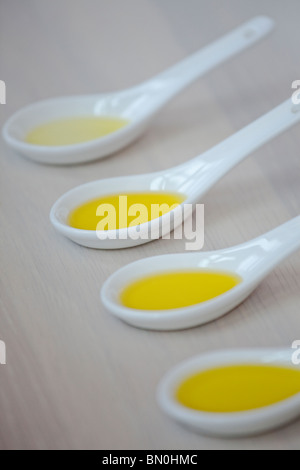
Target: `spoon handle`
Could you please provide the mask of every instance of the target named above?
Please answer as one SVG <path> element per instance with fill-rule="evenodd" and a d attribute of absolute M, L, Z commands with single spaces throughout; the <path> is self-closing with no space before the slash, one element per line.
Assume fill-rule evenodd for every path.
<path fill-rule="evenodd" d="M 244 268 L 248 273 L 252 270 L 255 282 L 260 281 L 266 277 L 270 272 L 286 258 L 296 251 L 300 249 L 300 216 L 298 216 L 266 233 L 252 240 L 246 242 L 236 247 L 229 248 L 227 255 L 234 251 L 236 256 L 240 257 L 241 264 L 239 269 L 243 272 Z"/>
<path fill-rule="evenodd" d="M 269 33 L 274 28 L 274 22 L 271 18 L 263 16 L 258 16 L 207 46 L 160 74 L 148 81 L 142 85 L 153 92 L 152 107 L 159 108 L 194 81 L 228 59 L 236 55 L 261 39 Z"/>
<path fill-rule="evenodd" d="M 280 105 L 241 130 L 236 133 L 202 154 L 177 168 L 181 172 L 185 170 L 189 176 L 186 185 L 188 186 L 189 192 L 195 200 L 201 196 L 214 184 L 231 169 L 254 151 L 300 121 L 300 105 L 294 105 L 290 98 Z M 182 191 L 186 189 L 183 186 Z"/>
<path fill-rule="evenodd" d="M 264 270 L 271 270 L 282 261 L 296 251 L 300 249 L 300 216 L 298 216 L 271 231 L 256 239 L 257 243 L 265 250 Z"/>

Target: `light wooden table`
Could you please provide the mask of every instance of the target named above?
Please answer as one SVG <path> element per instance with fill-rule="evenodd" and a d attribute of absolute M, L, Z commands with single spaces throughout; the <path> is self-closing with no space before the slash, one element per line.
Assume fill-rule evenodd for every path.
<path fill-rule="evenodd" d="M 5 0 L 0 5 L 0 78 L 7 83 L 7 105 L 0 105 L 1 125 L 17 109 L 36 100 L 59 95 L 115 90 L 130 86 L 155 74 L 255 15 L 268 13 L 277 21 L 277 30 L 263 42 L 211 73 L 188 89 L 159 115 L 146 135 L 135 144 L 111 158 L 88 165 L 61 168 L 36 165 L 12 153 L 1 143 L 0 174 L 1 273 L 0 278 L 0 338 L 7 344 L 7 366 L 0 366 L 0 449 L 108 448 L 118 449 L 299 449 L 300 421 L 281 430 L 256 438 L 240 440 L 219 440 L 195 435 L 178 426 L 161 413 L 155 402 L 155 389 L 159 380 L 170 367 L 195 354 L 220 348 L 245 347 L 290 347 L 293 340 L 300 339 L 300 255 L 296 254 L 273 273 L 244 304 L 224 318 L 200 328 L 170 333 L 154 333 L 131 328 L 106 314 L 99 301 L 99 290 L 104 280 L 118 268 L 141 257 L 184 251 L 184 241 L 158 241 L 136 249 L 112 252 L 88 250 L 75 245 L 54 233 L 48 219 L 50 207 L 58 196 L 74 186 L 97 178 L 163 169 L 185 161 L 213 145 L 290 96 L 292 80 L 299 79 L 299 0 L 265 0 L 190 0 L 184 1 L 162 0 L 51 0 Z M 205 197 L 206 223 L 205 249 L 216 249 L 242 242 L 272 228 L 300 212 L 300 140 L 298 126 L 261 149 L 229 174 Z"/>

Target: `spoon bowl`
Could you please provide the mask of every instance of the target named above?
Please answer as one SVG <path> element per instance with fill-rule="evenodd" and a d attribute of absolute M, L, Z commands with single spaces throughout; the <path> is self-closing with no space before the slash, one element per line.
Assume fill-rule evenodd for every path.
<path fill-rule="evenodd" d="M 274 28 L 274 21 L 267 17 L 261 16 L 253 19 L 159 75 L 135 87 L 114 93 L 95 95 L 62 97 L 39 102 L 24 108 L 13 115 L 3 127 L 3 137 L 7 144 L 18 153 L 30 159 L 43 164 L 62 165 L 69 165 L 87 162 L 102 158 L 115 152 L 128 145 L 140 136 L 158 111 L 175 96 L 194 81 L 209 71 L 253 44 L 268 34 Z M 25 141 L 27 134 L 33 129 L 41 125 L 55 121 L 74 117 L 78 118 L 89 117 L 104 117 L 119 118 L 129 121 L 127 125 L 112 133 L 97 139 L 73 145 L 55 146 L 34 145 Z"/>
<path fill-rule="evenodd" d="M 293 365 L 292 358 L 293 350 L 265 349 L 243 349 L 241 350 L 233 350 L 217 351 L 198 356 L 182 363 L 174 368 L 166 375 L 158 386 L 157 397 L 160 408 L 170 417 L 182 425 L 196 432 L 219 437 L 243 437 L 263 433 L 287 424 L 297 418 L 300 414 L 300 393 L 270 406 L 242 412 L 215 413 L 198 411 L 185 407 L 176 400 L 176 391 L 181 382 L 196 373 L 216 368 L 235 365 L 265 365 L 287 367 L 299 371 L 299 366 Z"/>
<path fill-rule="evenodd" d="M 213 252 L 194 255 L 193 253 L 165 255 L 143 259 L 125 266 L 112 275 L 105 283 L 101 291 L 101 299 L 104 306 L 107 311 L 130 325 L 144 329 L 166 331 L 185 329 L 200 325 L 212 321 L 231 310 L 243 301 L 256 287 L 258 283 L 250 284 L 242 282 L 228 292 L 209 301 L 187 307 L 167 310 L 157 310 L 153 311 L 132 309 L 121 304 L 120 294 L 124 288 L 138 280 L 156 274 L 192 270 L 216 271 L 226 273 L 235 273 L 236 262 L 235 258 L 227 259 L 224 253 Z"/>
<path fill-rule="evenodd" d="M 104 284 L 101 291 L 101 299 L 104 306 L 107 311 L 132 326 L 152 330 L 174 330 L 190 328 L 210 322 L 224 315 L 233 309 L 246 299 L 266 276 L 284 259 L 300 247 L 300 216 L 255 239 L 234 247 L 216 251 L 165 255 L 143 259 L 125 266 L 113 274 Z M 223 294 L 204 302 L 186 307 L 163 310 L 142 310 L 125 307 L 121 302 L 120 295 L 124 288 L 142 278 L 157 274 L 187 271 L 193 270 L 210 271 L 236 275 L 241 279 L 240 283 Z"/>
<path fill-rule="evenodd" d="M 78 186 L 63 195 L 53 206 L 50 215 L 50 220 L 56 230 L 71 240 L 76 243 L 90 248 L 105 249 L 116 249 L 127 248 L 143 244 L 151 240 L 150 236 L 151 232 L 160 233 L 162 236 L 177 226 L 181 221 L 181 205 L 172 212 L 173 217 L 171 219 L 167 214 L 159 218 L 143 224 L 138 227 L 134 227 L 115 230 L 109 230 L 100 232 L 88 230 L 77 229 L 70 226 L 68 222 L 68 218 L 72 210 L 84 202 L 106 195 L 116 193 L 120 194 L 144 192 L 164 192 L 175 193 L 179 192 L 180 185 L 178 181 L 180 178 L 177 168 L 168 172 L 160 172 L 149 174 L 107 179 L 93 182 Z M 185 203 L 191 203 L 195 202 L 193 198 L 187 196 Z"/>
<path fill-rule="evenodd" d="M 56 165 L 69 165 L 92 161 L 113 153 L 128 145 L 140 135 L 145 130 L 152 115 L 137 111 L 138 105 L 146 94 L 137 88 L 135 89 L 108 95 L 74 96 L 57 98 L 41 101 L 26 107 L 17 112 L 8 120 L 3 129 L 3 136 L 8 145 L 17 152 L 32 160 L 40 163 Z M 72 145 L 54 146 L 46 146 L 34 145 L 25 141 L 27 134 L 36 127 L 56 120 L 67 119 L 71 116 L 82 117 L 117 117 L 129 122 L 125 126 L 114 132 L 100 138 Z"/>

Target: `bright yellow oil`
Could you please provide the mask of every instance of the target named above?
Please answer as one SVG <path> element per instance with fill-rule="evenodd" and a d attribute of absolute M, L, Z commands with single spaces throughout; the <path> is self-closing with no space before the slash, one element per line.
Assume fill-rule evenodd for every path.
<path fill-rule="evenodd" d="M 150 193 L 136 193 L 116 195 L 110 195 L 88 201 L 73 210 L 70 215 L 68 222 L 71 227 L 79 229 L 92 231 L 99 230 L 113 230 L 136 226 L 154 219 L 172 210 L 185 200 L 185 196 L 178 194 L 174 194 L 162 192 L 152 192 Z"/>
<path fill-rule="evenodd" d="M 190 271 L 165 272 L 140 279 L 132 283 L 125 288 L 121 294 L 121 303 L 128 308 L 144 310 L 165 310 L 186 307 L 210 300 L 228 291 L 241 282 L 241 278 L 235 275 L 229 273 L 200 270 L 194 270 Z"/>
<path fill-rule="evenodd" d="M 242 365 L 230 366 L 208 370 L 193 375 L 181 383 L 176 392 L 176 398 L 180 404 L 191 409 L 206 412 L 223 413 L 247 411 L 264 407 L 274 404 L 291 397 L 300 392 L 300 370 L 282 367 L 265 365 L 248 365 Z"/>
<path fill-rule="evenodd" d="M 82 143 L 100 138 L 116 131 L 124 127 L 128 124 L 128 121 L 119 118 L 107 117 L 79 117 L 77 118 L 71 118 L 52 121 L 39 126 L 31 130 L 28 134 L 25 139 L 26 142 L 34 145 L 45 146 L 63 146 Z"/>

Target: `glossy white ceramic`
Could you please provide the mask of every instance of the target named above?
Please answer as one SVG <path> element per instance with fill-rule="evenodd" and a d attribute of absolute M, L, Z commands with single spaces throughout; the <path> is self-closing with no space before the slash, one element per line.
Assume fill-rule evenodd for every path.
<path fill-rule="evenodd" d="M 215 320 L 233 309 L 246 299 L 272 270 L 285 258 L 300 248 L 300 215 L 273 230 L 241 245 L 216 251 L 165 255 L 143 259 L 125 266 L 113 274 L 104 284 L 101 291 L 101 300 L 107 311 L 129 324 L 140 328 L 154 330 L 178 330 L 198 326 Z M 227 292 L 211 300 L 195 305 L 184 308 L 154 311 L 131 309 L 124 306 L 120 300 L 120 292 L 131 283 L 144 277 L 158 273 L 197 269 L 224 272 L 238 275 L 241 279 L 241 283 Z"/>
<path fill-rule="evenodd" d="M 40 163 L 56 165 L 63 165 L 87 162 L 101 158 L 119 150 L 129 144 L 142 134 L 158 111 L 171 99 L 198 78 L 225 61 L 258 41 L 268 34 L 273 28 L 274 24 L 273 20 L 267 17 L 261 16 L 253 19 L 169 69 L 155 77 L 133 88 L 115 93 L 79 96 L 62 97 L 39 102 L 24 108 L 13 115 L 3 127 L 3 136 L 7 144 L 17 152 L 30 159 Z M 33 145 L 25 142 L 26 134 L 35 127 L 54 120 L 84 116 L 95 116 L 118 117 L 129 121 L 128 125 L 118 131 L 101 138 L 80 144 L 54 147 Z"/>
<path fill-rule="evenodd" d="M 176 390 L 181 382 L 195 373 L 219 367 L 244 364 L 258 364 L 288 367 L 299 370 L 299 366 L 293 364 L 292 359 L 294 350 L 260 349 L 243 349 L 241 350 L 227 350 L 204 354 L 186 361 L 172 369 L 164 378 L 159 385 L 157 392 L 157 397 L 160 407 L 167 415 L 186 427 L 197 432 L 220 437 L 240 437 L 262 433 L 284 425 L 296 419 L 300 414 L 300 394 L 295 395 L 290 398 L 270 406 L 244 412 L 228 413 L 216 413 L 202 412 L 190 409 L 179 403 L 176 398 Z"/>
<path fill-rule="evenodd" d="M 174 193 L 183 193 L 186 197 L 184 204 L 193 204 L 200 202 L 205 193 L 232 168 L 254 151 L 261 146 L 300 121 L 300 105 L 294 106 L 290 98 L 276 108 L 201 155 L 179 166 L 164 171 L 148 174 L 113 178 L 95 181 L 79 186 L 63 195 L 54 205 L 51 211 L 50 218 L 53 225 L 57 231 L 71 240 L 86 247 L 102 249 L 115 249 L 131 247 L 149 242 L 153 233 L 165 235 L 182 223 L 183 206 L 179 207 L 170 213 L 139 226 L 138 233 L 136 227 L 107 231 L 89 231 L 72 228 L 68 223 L 68 218 L 71 211 L 79 205 L 95 198 L 110 194 L 123 194 L 135 192 L 164 191 Z"/>

